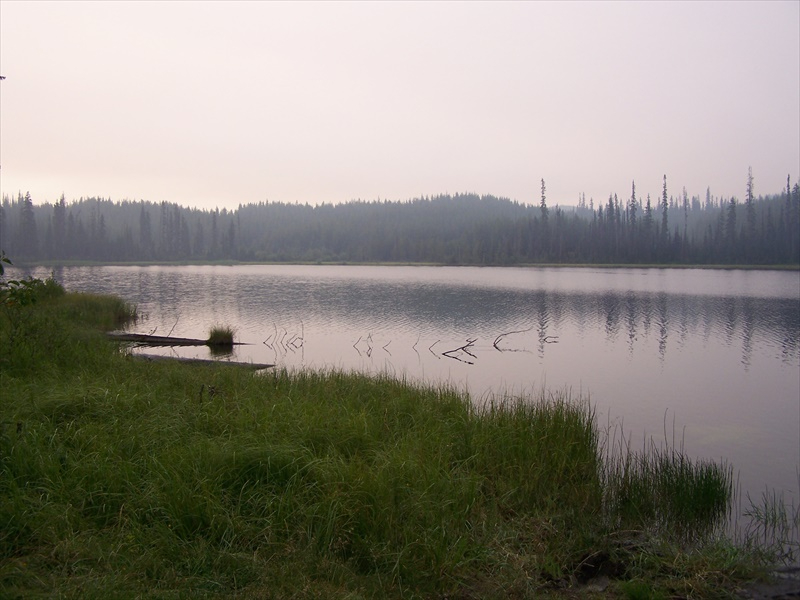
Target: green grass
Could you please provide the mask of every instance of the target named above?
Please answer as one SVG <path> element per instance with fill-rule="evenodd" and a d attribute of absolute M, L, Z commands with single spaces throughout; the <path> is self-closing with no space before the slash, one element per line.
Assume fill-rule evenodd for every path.
<path fill-rule="evenodd" d="M 677 538 L 687 541 L 704 538 L 724 528 L 734 504 L 734 477 L 732 467 L 709 461 L 691 461 L 681 450 L 666 444 L 661 448 L 651 441 L 641 452 L 633 452 L 625 442 L 610 448 L 603 466 L 605 506 L 615 528 L 637 530 L 649 527 L 655 530 L 668 530 Z"/>
<path fill-rule="evenodd" d="M 717 597 L 757 566 L 758 555 L 718 535 L 729 506 L 732 474 L 728 467 L 692 462 L 675 451 L 609 452 L 587 401 L 547 391 L 534 398 L 504 398 L 480 409 L 455 390 L 424 388 L 393 379 L 344 373 L 276 370 L 260 376 L 243 369 L 134 361 L 97 333 L 134 311 L 113 298 L 67 294 L 31 306 L 6 308 L 0 318 L 0 597 L 40 597 L 486 598 L 570 596 L 580 583 L 600 574 L 613 578 L 606 595 L 617 597 Z"/>

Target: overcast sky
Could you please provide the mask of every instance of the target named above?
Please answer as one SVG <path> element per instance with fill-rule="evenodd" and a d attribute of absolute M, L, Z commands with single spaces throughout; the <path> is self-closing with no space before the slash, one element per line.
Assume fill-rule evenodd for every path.
<path fill-rule="evenodd" d="M 634 179 L 639 195 L 659 196 L 664 173 L 671 194 L 706 195 L 745 196 L 748 166 L 753 168 L 756 194 L 777 193 L 800 176 L 800 1 L 771 2 L 401 2 L 58 2 L 1 0 L 0 9 L 0 135 L 0 189 L 5 196 L 30 191 L 35 203 L 92 196 L 170 202 L 210 209 L 262 201 L 313 203 L 384 199 L 401 200 L 441 193 L 472 192 L 538 203 L 542 178 L 546 181 L 548 204 L 575 204 L 580 194 L 604 202 L 612 191 L 627 199 Z"/>

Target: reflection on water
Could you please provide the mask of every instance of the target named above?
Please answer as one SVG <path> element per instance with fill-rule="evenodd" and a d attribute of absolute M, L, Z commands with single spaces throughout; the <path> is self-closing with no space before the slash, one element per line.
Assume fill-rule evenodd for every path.
<path fill-rule="evenodd" d="M 707 345 L 712 343 L 739 348 L 741 366 L 749 369 L 754 352 L 770 354 L 787 365 L 798 365 L 800 328 L 798 273 L 742 272 L 688 271 L 607 270 L 603 272 L 569 269 L 472 269 L 331 267 L 78 267 L 57 269 L 54 275 L 70 289 L 115 293 L 135 303 L 148 316 L 147 329 L 163 335 L 202 335 L 215 323 L 233 324 L 244 341 L 263 345 L 282 355 L 298 352 L 308 336 L 338 332 L 352 335 L 351 346 L 356 354 L 372 356 L 376 335 L 401 340 L 416 339 L 418 349 L 427 339 L 451 345 L 466 339 L 487 340 L 513 332 L 517 351 L 533 351 L 543 361 L 551 345 L 600 333 L 616 352 L 656 351 L 656 356 L 663 362 L 670 352 L 686 346 L 689 337 L 698 337 Z M 337 363 L 347 347 L 330 348 Z M 384 341 L 379 347 L 389 354 L 390 341 Z M 760 276 L 763 294 L 754 294 Z M 601 288 L 598 277 L 612 279 Z M 714 295 L 710 279 L 721 293 Z M 653 289 L 651 278 L 661 284 Z M 237 352 L 245 358 L 248 349 Z"/>
<path fill-rule="evenodd" d="M 800 278 L 799 272 L 617 269 L 573 269 L 263 266 L 209 267 L 68 267 L 54 273 L 69 289 L 114 293 L 138 305 L 148 318 L 137 331 L 205 338 L 214 324 L 231 325 L 246 346 L 237 346 L 231 359 L 295 367 L 340 368 L 387 372 L 414 380 L 465 387 L 477 401 L 490 393 L 525 392 L 543 385 L 589 393 L 601 419 L 622 421 L 631 436 L 661 435 L 666 421 L 675 418 L 687 448 L 700 456 L 729 459 L 741 472 L 742 486 L 758 495 L 765 486 L 796 491 L 800 449 Z M 207 348 L 162 351 L 202 357 Z M 45 278 L 50 272 L 41 268 L 32 274 Z"/>
<path fill-rule="evenodd" d="M 685 271 L 607 269 L 605 274 L 579 269 L 485 269 L 327 267 L 61 267 L 53 272 L 70 289 L 116 293 L 138 304 L 159 328 L 175 326 L 174 334 L 209 327 L 208 317 L 227 319 L 233 317 L 249 331 L 263 330 L 265 337 L 281 323 L 311 323 L 316 327 L 344 330 L 388 330 L 425 335 L 495 335 L 516 326 L 535 330 L 539 355 L 544 355 L 551 330 L 583 333 L 600 329 L 609 341 L 619 342 L 622 328 L 628 352 L 632 352 L 655 331 L 659 356 L 665 358 L 671 344 L 701 332 L 705 340 L 721 337 L 726 345 L 740 344 L 743 365 L 749 364 L 754 342 L 779 347 L 782 361 L 798 362 L 800 276 L 796 273 L 751 272 L 739 290 L 731 279 L 741 279 L 741 272 L 691 271 L 693 278 L 687 278 Z M 621 273 L 628 273 L 627 279 L 600 290 L 595 279 Z M 763 294 L 753 293 L 753 279 L 761 275 L 764 280 Z M 380 277 L 368 270 L 380 272 L 403 271 L 400 277 Z M 653 289 L 644 273 L 660 280 L 660 289 Z M 448 276 L 437 279 L 428 272 L 446 271 Z M 717 282 L 719 295 L 714 295 L 709 279 Z M 537 272 L 548 276 L 524 280 Z M 49 275 L 48 271 L 39 269 L 34 276 Z M 634 290 L 625 286 L 631 281 L 639 284 Z M 671 275 L 679 285 L 669 285 Z M 542 279 L 553 284 L 543 288 Z M 586 286 L 579 285 L 587 274 Z"/>

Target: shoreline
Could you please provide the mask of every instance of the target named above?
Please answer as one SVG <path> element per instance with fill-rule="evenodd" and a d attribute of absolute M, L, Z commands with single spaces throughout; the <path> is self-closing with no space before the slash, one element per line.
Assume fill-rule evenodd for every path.
<path fill-rule="evenodd" d="M 41 267 L 122 266 L 310 266 L 359 266 L 392 267 L 402 266 L 411 267 L 466 267 L 489 268 L 545 268 L 586 269 L 590 268 L 613 269 L 687 269 L 710 270 L 729 270 L 800 271 L 800 264 L 773 264 L 759 265 L 737 264 L 733 265 L 723 264 L 682 264 L 640 263 L 525 263 L 503 264 L 473 264 L 469 263 L 459 264 L 436 263 L 389 262 L 323 261 L 290 261 L 280 262 L 258 261 L 89 261 L 28 261 L 17 260 L 11 268 L 25 269 Z"/>

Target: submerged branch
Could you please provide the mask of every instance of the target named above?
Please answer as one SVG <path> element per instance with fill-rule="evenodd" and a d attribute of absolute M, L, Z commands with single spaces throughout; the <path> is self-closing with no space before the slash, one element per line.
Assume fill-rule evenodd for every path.
<path fill-rule="evenodd" d="M 477 340 L 477 338 L 469 339 L 466 340 L 466 344 L 457 348 L 443 352 L 442 355 L 446 356 L 453 359 L 458 360 L 467 364 L 474 364 L 474 362 L 460 358 L 456 353 L 462 352 L 476 359 L 478 357 L 469 350 L 474 344 Z"/>
<path fill-rule="evenodd" d="M 510 350 L 505 350 L 500 348 L 498 344 L 502 338 L 512 334 L 523 333 L 527 332 L 532 330 L 533 326 L 529 327 L 529 328 L 522 330 L 506 332 L 501 334 L 496 337 L 493 343 L 494 348 L 501 352 L 506 351 Z"/>

